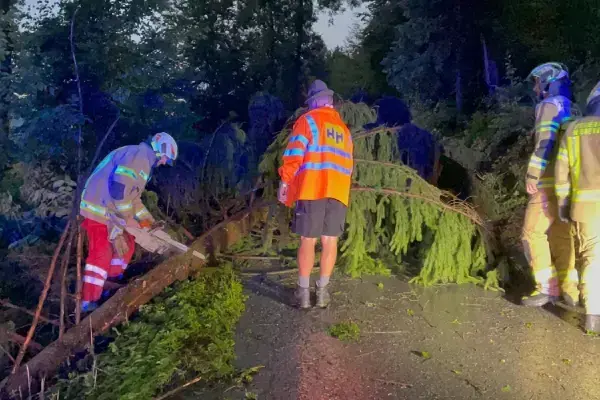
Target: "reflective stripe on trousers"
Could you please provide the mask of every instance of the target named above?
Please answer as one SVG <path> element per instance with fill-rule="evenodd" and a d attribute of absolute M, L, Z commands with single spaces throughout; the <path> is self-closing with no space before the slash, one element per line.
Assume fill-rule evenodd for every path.
<path fill-rule="evenodd" d="M 579 253 L 581 260 L 581 273 L 582 277 L 581 284 L 581 288 L 582 294 L 585 300 L 586 314 L 600 315 L 600 221 L 582 223 L 575 223 L 575 230 Z"/>
<path fill-rule="evenodd" d="M 526 210 L 522 236 L 522 240 L 526 257 L 532 270 L 539 292 L 558 297 L 562 291 L 568 293 L 574 298 L 578 298 L 578 276 L 575 266 L 575 259 L 574 244 L 570 224 L 561 222 L 558 217 L 556 198 L 540 190 L 537 194 L 531 196 Z"/>

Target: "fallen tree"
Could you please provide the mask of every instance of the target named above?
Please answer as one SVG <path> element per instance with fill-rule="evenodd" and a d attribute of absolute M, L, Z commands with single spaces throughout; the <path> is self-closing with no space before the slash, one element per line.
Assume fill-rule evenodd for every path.
<path fill-rule="evenodd" d="M 202 267 L 204 263 L 190 253 L 195 250 L 205 254 L 213 254 L 227 248 L 249 233 L 251 227 L 262 218 L 263 210 L 270 203 L 256 202 L 253 206 L 223 221 L 202 235 L 190 245 L 190 250 L 185 254 L 171 258 L 160 264 L 146 274 L 119 290 L 99 308 L 69 330 L 59 339 L 48 346 L 24 365 L 20 366 L 14 373 L 0 383 L 0 398 L 15 398 L 21 393 L 35 393 L 44 377 L 52 376 L 70 355 L 93 344 L 93 337 L 107 331 L 110 328 L 128 320 L 141 305 L 145 304 L 174 282 L 186 279 L 195 271 Z"/>
<path fill-rule="evenodd" d="M 498 287 L 496 273 L 489 268 L 493 258 L 491 236 L 485 221 L 472 205 L 430 184 L 418 175 L 416 171 L 402 164 L 397 139 L 398 127 L 383 127 L 367 130 L 362 127 L 376 120 L 376 111 L 363 103 L 342 102 L 338 108 L 342 117 L 352 131 L 354 146 L 354 160 L 353 185 L 347 217 L 347 230 L 341 239 L 340 264 L 342 271 L 353 277 L 369 274 L 389 274 L 392 266 L 401 266 L 403 257 L 413 245 L 420 243 L 418 259 L 423 262 L 413 282 L 428 285 L 439 283 L 479 283 L 489 287 Z M 260 169 L 266 180 L 273 182 L 266 192 L 266 196 L 275 196 L 278 175 L 277 170 L 281 162 L 281 157 L 291 134 L 290 128 L 282 131 L 268 149 L 260 165 Z M 301 108 L 295 115 L 303 113 Z"/>

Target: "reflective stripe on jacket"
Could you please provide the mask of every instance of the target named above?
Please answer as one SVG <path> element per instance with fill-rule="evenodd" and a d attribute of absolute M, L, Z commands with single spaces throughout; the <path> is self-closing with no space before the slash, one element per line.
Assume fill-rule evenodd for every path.
<path fill-rule="evenodd" d="M 570 204 L 571 219 L 577 222 L 588 222 L 593 219 L 600 217 L 600 117 L 586 117 L 570 124 L 560 142 L 555 169 L 556 179 L 555 189 L 558 200 L 559 206 L 565 206 Z"/>
<path fill-rule="evenodd" d="M 554 185 L 554 163 L 558 149 L 558 144 L 563 125 L 572 120 L 571 101 L 563 96 L 553 96 L 542 101 L 536 108 L 535 143 L 535 148 L 530 158 L 527 170 L 526 183 L 537 183 L 537 187 L 552 193 Z"/>
<path fill-rule="evenodd" d="M 283 164 L 279 169 L 279 174 L 283 182 L 289 185 L 287 206 L 291 206 L 296 200 L 314 200 L 326 198 L 333 198 L 348 206 L 353 166 L 353 145 L 350 131 L 341 118 L 338 112 L 333 107 L 323 107 L 309 111 L 300 117 L 294 126 L 292 134 L 287 147 L 283 155 Z"/>
<path fill-rule="evenodd" d="M 154 220 L 141 201 L 141 195 L 149 179 L 152 168 L 157 160 L 157 156 L 152 148 L 143 142 L 139 145 L 124 146 L 113 151 L 100 162 L 88 179 L 83 190 L 80 206 L 80 214 L 85 217 L 101 223 L 107 224 L 111 218 L 111 213 L 116 213 L 126 219 L 133 218 L 139 220 Z M 116 187 L 120 189 L 111 191 L 110 187 Z"/>

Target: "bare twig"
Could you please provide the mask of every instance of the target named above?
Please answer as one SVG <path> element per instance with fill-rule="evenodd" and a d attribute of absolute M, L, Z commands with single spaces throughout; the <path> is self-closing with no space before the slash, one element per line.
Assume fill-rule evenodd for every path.
<path fill-rule="evenodd" d="M 209 154 L 215 138 L 218 131 L 229 121 L 224 121 L 213 133 L 211 139 L 207 148 L 203 162 L 202 170 L 201 171 L 200 182 L 204 182 L 204 178 L 205 170 L 207 165 L 208 159 Z"/>
<path fill-rule="evenodd" d="M 0 327 L 0 335 L 1 335 L 5 337 L 10 341 L 19 344 L 23 344 L 25 341 L 25 337 L 22 336 L 18 334 L 3 327 Z M 39 351 L 43 348 L 40 344 L 34 341 L 31 341 L 30 347 L 34 350 Z"/>
<path fill-rule="evenodd" d="M 13 367 L 12 374 L 15 374 L 23 359 L 28 346 L 32 340 L 35 330 L 40 319 L 40 315 L 49 290 L 58 257 L 63 246 L 71 226 L 71 221 L 69 221 L 66 226 L 60 238 L 58 245 L 55 250 L 46 279 L 43 291 L 39 298 L 37 307 L 32 324 L 28 332 L 26 339 L 21 348 Z"/>
<path fill-rule="evenodd" d="M 14 363 L 15 361 L 14 357 L 10 354 L 10 352 L 5 349 L 5 348 L 0 345 L 0 350 L 2 350 L 5 354 L 11 361 L 12 362 Z"/>
<path fill-rule="evenodd" d="M 101 152 L 103 146 L 105 142 L 114 129 L 116 125 L 120 118 L 118 114 L 117 116 L 105 134 L 103 138 L 98 145 L 96 151 L 92 160 L 89 167 L 86 175 L 88 176 L 90 175 L 95 164 Z"/>
<path fill-rule="evenodd" d="M 391 127 L 381 127 L 370 130 L 365 131 L 353 136 L 352 139 L 354 140 L 371 136 L 381 133 L 390 132 L 400 129 L 403 126 L 401 125 L 397 126 Z"/>
<path fill-rule="evenodd" d="M 73 229 L 70 229 L 69 237 L 67 243 L 65 253 L 64 252 L 61 268 L 61 283 L 60 306 L 60 316 L 59 320 L 60 324 L 59 329 L 59 339 L 62 339 L 65 329 L 65 308 L 66 304 L 67 284 L 66 280 L 67 274 L 68 266 L 70 259 L 73 240 L 77 229 L 74 226 Z"/>
<path fill-rule="evenodd" d="M 83 118 L 83 102 L 81 84 L 78 65 L 75 53 L 74 36 L 74 30 L 75 18 L 80 6 L 78 5 L 74 11 L 72 16 L 70 28 L 70 37 L 69 35 L 71 53 L 73 62 L 76 81 L 77 85 L 79 100 L 79 107 L 80 117 Z M 77 167 L 78 175 L 82 174 L 81 173 L 82 151 L 82 124 L 78 124 L 78 144 Z"/>
<path fill-rule="evenodd" d="M 0 299 L 0 304 L 5 307 L 15 309 L 23 312 L 31 316 L 35 316 L 35 312 L 34 312 L 23 307 L 18 306 L 11 303 L 8 300 Z M 59 322 L 55 320 L 52 320 L 44 316 L 40 315 L 39 318 L 43 322 L 58 326 L 59 326 Z"/>
<path fill-rule="evenodd" d="M 203 378 L 199 377 L 196 377 L 183 385 L 170 391 L 159 397 L 154 399 L 155 400 L 163 400 L 169 397 L 185 388 L 198 382 Z"/>
<path fill-rule="evenodd" d="M 81 312 L 80 305 L 82 285 L 82 270 L 81 270 L 83 250 L 83 242 L 82 229 L 80 224 L 78 222 L 77 231 L 78 229 L 77 244 L 77 248 L 76 279 L 77 277 L 76 286 L 76 293 L 75 316 L 75 323 L 79 324 L 81 320 Z"/>

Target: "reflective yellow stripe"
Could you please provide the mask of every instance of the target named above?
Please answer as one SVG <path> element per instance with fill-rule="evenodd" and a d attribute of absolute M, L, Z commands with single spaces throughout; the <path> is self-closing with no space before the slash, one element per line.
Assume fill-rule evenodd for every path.
<path fill-rule="evenodd" d="M 545 283 L 550 281 L 551 279 L 556 277 L 556 271 L 554 267 L 548 267 L 536 271 L 535 270 L 534 275 L 536 282 L 541 283 Z"/>
<path fill-rule="evenodd" d="M 591 202 L 600 201 L 600 190 L 574 190 L 572 196 L 572 201 L 575 202 Z"/>
<path fill-rule="evenodd" d="M 140 210 L 136 213 L 136 217 L 140 218 L 145 215 L 150 213 L 148 212 L 145 208 Z"/>
<path fill-rule="evenodd" d="M 128 202 L 124 203 L 117 203 L 116 206 L 117 210 L 122 211 L 127 211 L 132 209 L 133 207 L 132 203 L 131 202 Z"/>
<path fill-rule="evenodd" d="M 545 177 L 547 178 L 542 178 L 538 180 L 537 188 L 550 188 L 554 187 L 554 182 L 555 182 L 553 177 Z"/>
<path fill-rule="evenodd" d="M 578 282 L 579 280 L 578 271 L 574 268 L 571 269 L 558 271 L 558 276 L 560 280 L 564 281 L 566 280 L 570 282 Z"/>
<path fill-rule="evenodd" d="M 594 121 L 588 122 L 581 122 L 577 124 L 573 131 L 573 136 L 583 136 L 587 135 L 600 134 L 600 122 Z"/>
<path fill-rule="evenodd" d="M 146 181 L 148 181 L 149 176 L 142 170 L 140 172 L 140 176 Z"/>
<path fill-rule="evenodd" d="M 556 184 L 555 187 L 555 191 L 558 197 L 568 197 L 571 189 L 571 187 L 570 183 L 566 183 L 564 184 Z"/>
<path fill-rule="evenodd" d="M 137 179 L 137 175 L 135 171 L 133 169 L 123 166 L 119 165 L 115 170 L 115 174 L 129 177 L 135 180 Z"/>
<path fill-rule="evenodd" d="M 571 137 L 567 137 L 567 148 L 568 146 L 570 173 L 571 171 L 573 187 L 578 187 L 579 180 L 580 174 L 580 136 L 573 136 Z"/>
<path fill-rule="evenodd" d="M 106 216 L 106 208 L 93 204 L 87 202 L 82 200 L 80 203 L 80 208 L 88 211 L 94 214 L 104 217 Z"/>
<path fill-rule="evenodd" d="M 530 167 L 538 168 L 539 169 L 543 169 L 547 166 L 548 162 L 548 161 L 544 159 L 534 155 L 532 155 L 529 164 Z"/>
<path fill-rule="evenodd" d="M 566 148 L 561 147 L 557 155 L 557 159 L 562 161 L 567 162 L 569 161 L 568 154 L 568 152 Z"/>

